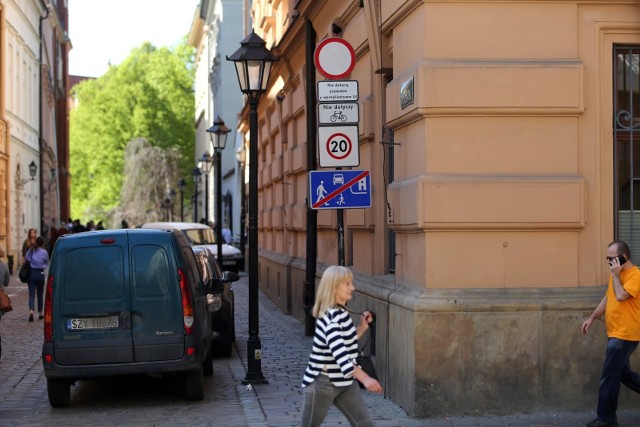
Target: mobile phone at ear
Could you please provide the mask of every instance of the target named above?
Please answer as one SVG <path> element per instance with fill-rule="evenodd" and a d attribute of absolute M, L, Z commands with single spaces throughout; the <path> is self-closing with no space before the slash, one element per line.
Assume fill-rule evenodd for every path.
<path fill-rule="evenodd" d="M 617 259 L 618 259 L 620 265 L 622 265 L 627 262 L 627 260 L 624 255 L 618 255 Z"/>

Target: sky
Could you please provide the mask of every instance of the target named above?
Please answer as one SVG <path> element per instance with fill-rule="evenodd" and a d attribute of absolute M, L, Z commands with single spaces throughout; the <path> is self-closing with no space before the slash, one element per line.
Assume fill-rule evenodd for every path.
<path fill-rule="evenodd" d="M 69 35 L 73 47 L 69 54 L 69 75 L 100 77 L 107 71 L 109 63 L 116 66 L 129 56 L 130 51 L 148 41 L 157 47 L 172 47 L 181 40 L 190 30 L 199 0 L 68 0 L 69 24 Z"/>

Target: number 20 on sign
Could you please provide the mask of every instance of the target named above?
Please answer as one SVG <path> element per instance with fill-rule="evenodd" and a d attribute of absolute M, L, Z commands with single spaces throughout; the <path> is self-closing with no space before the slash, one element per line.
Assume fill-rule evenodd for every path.
<path fill-rule="evenodd" d="M 358 126 L 340 126 L 318 127 L 319 162 L 321 167 L 354 167 L 359 165 Z"/>

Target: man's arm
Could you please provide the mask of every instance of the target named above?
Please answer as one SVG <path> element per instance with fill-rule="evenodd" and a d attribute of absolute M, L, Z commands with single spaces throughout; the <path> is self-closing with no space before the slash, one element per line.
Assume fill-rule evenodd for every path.
<path fill-rule="evenodd" d="M 624 288 L 621 282 L 620 278 L 619 273 L 612 273 L 612 278 L 613 288 L 617 301 L 623 301 L 629 299 L 631 296 Z"/>
<path fill-rule="evenodd" d="M 594 320 L 601 317 L 605 313 L 606 309 L 607 299 L 606 295 L 605 295 L 595 309 L 591 315 L 583 322 L 582 327 L 582 331 L 585 336 L 589 328 Z"/>

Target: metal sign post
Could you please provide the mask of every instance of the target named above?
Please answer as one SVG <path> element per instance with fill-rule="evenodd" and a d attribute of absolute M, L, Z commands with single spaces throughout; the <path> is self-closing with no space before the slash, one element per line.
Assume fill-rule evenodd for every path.
<path fill-rule="evenodd" d="M 337 209 L 338 265 L 345 266 L 344 229 L 344 208 L 363 208 L 371 206 L 371 199 L 369 171 L 342 171 L 343 167 L 359 167 L 359 105 L 358 80 L 341 80 L 349 75 L 355 66 L 355 53 L 352 46 L 346 40 L 334 37 L 325 39 L 316 46 L 314 61 L 319 72 L 328 80 L 318 82 L 317 100 L 319 162 L 321 167 L 335 167 L 336 171 L 309 171 L 309 206 L 313 209 Z"/>

